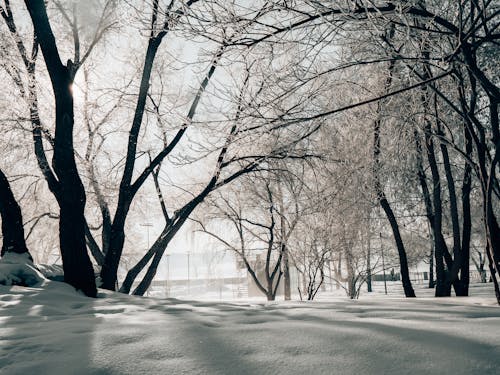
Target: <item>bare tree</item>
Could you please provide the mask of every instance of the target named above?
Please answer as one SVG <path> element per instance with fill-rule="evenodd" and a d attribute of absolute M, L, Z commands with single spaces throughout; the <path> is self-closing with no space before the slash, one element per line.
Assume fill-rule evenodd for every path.
<path fill-rule="evenodd" d="M 234 230 L 235 238 L 223 232 L 228 231 L 212 230 L 201 220 L 197 220 L 203 232 L 216 239 L 228 249 L 233 251 L 240 257 L 257 288 L 270 300 L 275 300 L 284 272 L 283 267 L 284 254 L 287 250 L 288 238 L 291 233 L 280 225 L 282 220 L 287 220 L 286 212 L 280 211 L 283 207 L 283 200 L 280 204 L 277 200 L 283 199 L 283 191 L 276 186 L 281 182 L 272 180 L 272 174 L 263 172 L 269 176 L 248 176 L 245 180 L 260 184 L 250 189 L 250 193 L 236 194 L 232 192 L 233 197 L 227 199 L 222 195 L 214 199 L 209 203 L 214 211 L 209 217 L 211 221 L 220 223 L 229 222 Z M 282 237 L 284 231 L 286 237 Z M 295 226 L 296 221 L 291 225 Z"/>
<path fill-rule="evenodd" d="M 78 54 L 74 62 L 69 59 L 65 66 L 61 60 L 55 39 L 47 15 L 44 1 L 27 1 L 26 4 L 32 20 L 37 40 L 39 44 L 50 76 L 55 99 L 56 113 L 56 127 L 54 141 L 54 158 L 53 163 L 55 175 L 51 176 L 49 183 L 51 190 L 55 195 L 60 208 L 59 230 L 60 234 L 60 243 L 66 282 L 83 291 L 86 295 L 96 297 L 95 279 L 92 266 L 87 252 L 85 240 L 85 219 L 84 215 L 85 199 L 85 191 L 78 172 L 74 155 L 73 140 L 74 115 L 73 108 L 73 96 L 71 88 L 75 75 L 80 63 Z"/>

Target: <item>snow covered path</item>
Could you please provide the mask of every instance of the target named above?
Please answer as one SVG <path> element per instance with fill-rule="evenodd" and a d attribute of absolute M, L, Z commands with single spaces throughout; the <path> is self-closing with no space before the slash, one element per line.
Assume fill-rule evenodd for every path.
<path fill-rule="evenodd" d="M 1 375 L 20 374 L 72 374 L 358 374 L 500 374 L 500 311 L 492 297 L 449 298 L 445 299 L 423 298 L 410 300 L 380 296 L 368 297 L 355 301 L 340 298 L 327 302 L 299 303 L 220 303 L 141 298 L 112 293 L 101 293 L 101 298 L 93 300 L 76 294 L 68 285 L 50 281 L 40 288 L 0 287 L 0 371 Z"/>

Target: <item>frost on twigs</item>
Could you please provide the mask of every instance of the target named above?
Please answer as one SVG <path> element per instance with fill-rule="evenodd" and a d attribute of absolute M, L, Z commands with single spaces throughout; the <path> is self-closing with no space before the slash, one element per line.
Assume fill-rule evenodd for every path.
<path fill-rule="evenodd" d="M 29 258 L 29 253 L 21 254 L 7 252 L 0 260 L 0 285 L 5 285 L 36 286 L 42 283 L 46 279 L 37 269 Z"/>

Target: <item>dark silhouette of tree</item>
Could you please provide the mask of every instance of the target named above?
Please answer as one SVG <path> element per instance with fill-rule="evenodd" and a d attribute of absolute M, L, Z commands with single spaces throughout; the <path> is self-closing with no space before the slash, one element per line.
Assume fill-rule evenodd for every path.
<path fill-rule="evenodd" d="M 1 169 L 0 171 L 0 213 L 2 221 L 2 230 L 3 242 L 0 256 L 4 256 L 8 252 L 20 254 L 28 254 L 31 260 L 31 256 L 25 242 L 24 230 L 21 209 L 14 196 L 7 178 Z"/>
<path fill-rule="evenodd" d="M 86 221 L 84 215 L 86 199 L 84 188 L 77 169 L 74 153 L 73 139 L 74 115 L 72 86 L 74 78 L 80 62 L 68 60 L 66 64 L 61 61 L 55 38 L 47 14 L 44 0 L 25 0 L 26 5 L 33 23 L 34 31 L 45 61 L 52 85 L 55 101 L 55 126 L 53 167 L 55 175 L 50 179 L 49 186 L 56 198 L 60 208 L 59 229 L 60 248 L 63 262 L 63 266 L 66 282 L 81 290 L 88 296 L 95 297 L 97 292 L 93 268 L 86 249 L 85 234 Z"/>

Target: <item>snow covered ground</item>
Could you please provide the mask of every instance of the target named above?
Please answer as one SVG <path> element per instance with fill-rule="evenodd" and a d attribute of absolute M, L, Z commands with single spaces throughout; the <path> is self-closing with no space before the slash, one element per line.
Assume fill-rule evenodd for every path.
<path fill-rule="evenodd" d="M 89 299 L 74 292 L 70 286 L 56 282 L 46 282 L 40 287 L 0 286 L 0 371 L 1 375 L 60 374 L 363 374 L 500 374 L 500 308 L 496 306 L 489 286 L 474 286 L 471 293 L 477 297 L 437 299 L 430 297 L 411 299 L 382 295 L 366 296 L 354 301 L 339 297 L 317 302 L 235 303 L 189 301 L 132 297 L 115 293 L 101 292 L 99 299 Z"/>

